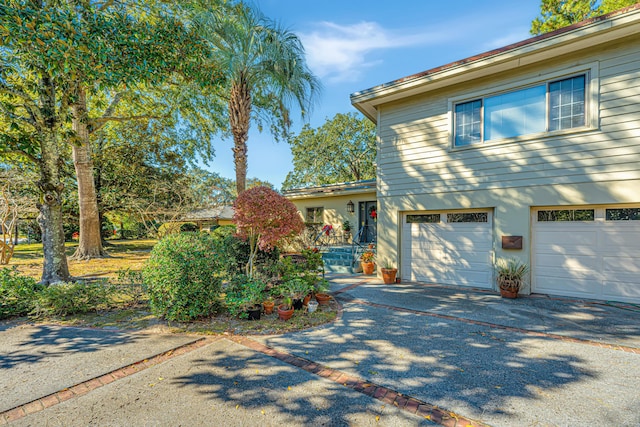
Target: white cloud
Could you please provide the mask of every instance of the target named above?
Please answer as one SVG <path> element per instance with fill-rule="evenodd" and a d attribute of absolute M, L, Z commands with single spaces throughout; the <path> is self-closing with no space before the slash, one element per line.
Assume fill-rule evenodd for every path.
<path fill-rule="evenodd" d="M 442 35 L 430 33 L 421 33 L 409 35 L 405 35 L 384 29 L 378 24 L 374 22 L 365 22 L 349 25 L 341 25 L 330 22 L 320 22 L 314 31 L 307 33 L 300 33 L 299 36 L 305 47 L 308 65 L 316 75 L 331 82 L 348 81 L 356 81 L 366 68 L 380 64 L 380 60 L 371 60 L 366 57 L 371 51 L 432 43 L 442 39 Z"/>

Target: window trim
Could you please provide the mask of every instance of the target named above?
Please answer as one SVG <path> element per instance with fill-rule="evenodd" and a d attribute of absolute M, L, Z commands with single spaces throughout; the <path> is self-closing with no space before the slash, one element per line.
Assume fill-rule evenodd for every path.
<path fill-rule="evenodd" d="M 317 223 L 315 224 L 323 223 L 324 219 L 324 206 L 309 206 L 311 207 L 306 207 L 305 212 L 305 222 L 312 223 Z M 311 210 L 321 210 L 321 217 L 322 217 L 320 222 L 311 221 L 310 222 L 308 217 L 310 209 Z"/>
<path fill-rule="evenodd" d="M 449 137 L 449 151 L 475 149 L 507 143 L 554 137 L 592 131 L 598 129 L 599 121 L 599 103 L 598 99 L 599 87 L 599 77 L 598 62 L 582 65 L 583 66 L 555 70 L 545 74 L 526 79 L 512 79 L 505 83 L 499 85 L 453 97 L 448 99 Z M 484 140 L 484 99 L 490 97 L 516 91 L 543 84 L 547 85 L 545 122 L 548 130 L 549 113 L 548 86 L 551 82 L 585 75 L 585 126 L 553 131 L 547 131 L 488 141 Z M 455 107 L 459 104 L 472 101 L 482 99 L 481 114 L 481 141 L 477 143 L 459 146 L 455 146 L 456 138 Z"/>

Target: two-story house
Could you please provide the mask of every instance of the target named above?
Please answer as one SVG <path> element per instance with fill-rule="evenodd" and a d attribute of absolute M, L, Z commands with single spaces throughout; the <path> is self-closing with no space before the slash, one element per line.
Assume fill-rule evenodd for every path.
<path fill-rule="evenodd" d="M 640 303 L 640 4 L 613 13 L 485 53 L 352 94 L 352 104 L 377 125 L 379 142 L 377 163 L 378 259 L 396 262 L 403 280 L 495 289 L 493 267 L 497 258 L 516 257 L 531 265 L 530 286 L 523 291 Z"/>

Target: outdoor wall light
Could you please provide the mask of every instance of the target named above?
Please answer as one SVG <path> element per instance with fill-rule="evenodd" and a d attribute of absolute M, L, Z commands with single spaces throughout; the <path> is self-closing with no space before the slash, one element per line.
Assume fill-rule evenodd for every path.
<path fill-rule="evenodd" d="M 350 213 L 354 213 L 354 203 L 350 200 L 347 204 L 347 212 Z"/>

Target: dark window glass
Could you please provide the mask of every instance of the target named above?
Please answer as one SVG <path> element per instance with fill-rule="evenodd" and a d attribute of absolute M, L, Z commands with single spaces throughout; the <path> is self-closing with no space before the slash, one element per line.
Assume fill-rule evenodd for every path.
<path fill-rule="evenodd" d="M 441 218 L 440 219 L 440 214 L 420 214 L 418 215 L 407 215 L 407 223 L 439 223 Z"/>
<path fill-rule="evenodd" d="M 452 223 L 469 223 L 488 222 L 488 214 L 485 212 L 481 212 L 479 213 L 453 213 L 447 214 L 447 222 Z"/>
<path fill-rule="evenodd" d="M 552 131 L 580 127 L 585 125 L 585 75 L 575 77 L 549 83 L 549 130 Z"/>
<path fill-rule="evenodd" d="M 313 207 L 311 208 L 307 208 L 306 213 L 306 222 L 311 223 L 322 223 L 323 221 L 323 208 L 321 207 Z"/>
<path fill-rule="evenodd" d="M 606 209 L 606 221 L 629 221 L 631 220 L 640 221 L 640 208 L 622 208 L 618 209 Z"/>
<path fill-rule="evenodd" d="M 544 210 L 538 211 L 538 222 L 549 222 L 572 221 L 594 221 L 595 217 L 594 209 L 567 209 L 565 210 Z"/>
<path fill-rule="evenodd" d="M 455 146 L 466 146 L 474 143 L 481 142 L 481 114 L 482 100 L 476 100 L 455 105 Z"/>

